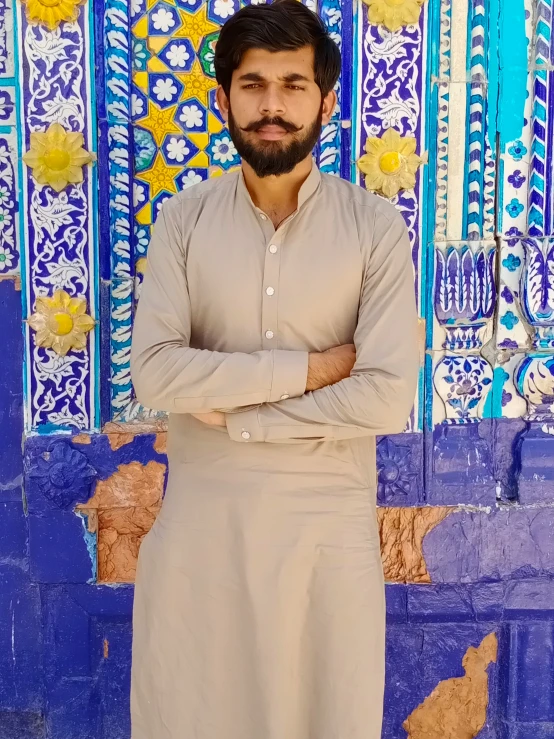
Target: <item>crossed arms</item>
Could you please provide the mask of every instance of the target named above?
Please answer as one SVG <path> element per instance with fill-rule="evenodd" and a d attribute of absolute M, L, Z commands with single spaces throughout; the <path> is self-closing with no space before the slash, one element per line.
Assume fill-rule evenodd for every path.
<path fill-rule="evenodd" d="M 415 304 L 410 244 L 402 217 L 376 214 L 371 249 L 363 282 L 354 345 L 339 347 L 320 353 L 280 350 L 263 350 L 251 353 L 228 353 L 190 348 L 191 309 L 178 219 L 169 217 L 164 207 L 157 219 L 149 249 L 148 270 L 145 277 L 134 323 L 131 356 L 131 373 L 137 397 L 145 406 L 174 413 L 189 413 L 206 422 L 226 426 L 229 436 L 238 442 L 245 441 L 244 430 L 248 431 L 247 441 L 285 442 L 319 439 L 343 439 L 358 436 L 396 433 L 403 430 L 414 399 L 418 373 L 417 316 Z M 214 414 L 220 408 L 235 408 L 240 412 Z"/>

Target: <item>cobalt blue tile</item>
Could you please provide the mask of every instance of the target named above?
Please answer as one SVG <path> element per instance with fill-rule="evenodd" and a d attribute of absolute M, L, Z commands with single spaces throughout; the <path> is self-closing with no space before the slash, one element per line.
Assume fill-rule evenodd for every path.
<path fill-rule="evenodd" d="M 48 516 L 30 515 L 28 519 L 29 531 L 29 545 L 31 576 L 32 581 L 42 583 L 87 583 L 94 577 L 95 570 L 93 566 L 85 538 L 83 520 L 71 511 L 53 511 Z"/>
<path fill-rule="evenodd" d="M 422 623 L 439 622 L 474 621 L 475 615 L 471 600 L 471 592 L 469 586 L 445 585 L 440 586 L 418 585 L 411 585 L 408 589 L 407 604 L 409 621 Z"/>
<path fill-rule="evenodd" d="M 425 483 L 426 503 L 433 505 L 446 505 L 469 504 L 494 505 L 496 501 L 496 482 L 493 469 L 492 442 L 492 425 L 489 420 L 465 425 L 453 425 L 443 424 L 436 426 L 434 430 L 425 432 L 426 457 L 426 476 Z"/>
<path fill-rule="evenodd" d="M 42 708 L 41 681 L 41 626 L 40 597 L 37 585 L 29 583 L 28 574 L 18 566 L 10 564 L 1 564 L 0 569 L 0 708 L 21 711 L 34 711 Z"/>
<path fill-rule="evenodd" d="M 27 558 L 27 539 L 26 518 L 24 513 L 22 501 L 10 502 L 0 503 L 0 558 L 8 558 L 11 560 L 21 560 L 22 567 L 25 565 Z"/>
<path fill-rule="evenodd" d="M 2 318 L 2 371 L 0 375 L 0 427 L 2 431 L 2 442 L 0 446 L 0 500 L 21 500 L 22 473 L 23 469 L 21 451 L 21 446 L 23 431 L 23 341 L 21 291 L 15 289 L 15 280 L 2 280 L 0 284 L 0 314 Z"/>
<path fill-rule="evenodd" d="M 525 505 L 539 503 L 552 503 L 554 499 L 554 436 L 546 433 L 542 430 L 543 423 L 534 422 L 529 424 L 528 429 L 521 435 L 516 453 L 519 457 L 520 471 L 518 480 L 519 496 L 519 502 Z"/>
<path fill-rule="evenodd" d="M 405 623 L 407 620 L 407 589 L 405 585 L 399 584 L 386 584 L 386 601 L 387 623 Z"/>
<path fill-rule="evenodd" d="M 44 720 L 42 713 L 10 711 L 0 711 L 0 735 L 1 739 L 46 739 Z"/>

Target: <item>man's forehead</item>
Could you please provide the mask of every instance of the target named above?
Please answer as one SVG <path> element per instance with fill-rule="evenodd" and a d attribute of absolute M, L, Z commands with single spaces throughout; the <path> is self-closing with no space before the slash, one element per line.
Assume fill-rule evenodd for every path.
<path fill-rule="evenodd" d="M 237 77 L 256 75 L 260 80 L 270 77 L 285 80 L 303 79 L 308 80 L 314 80 L 314 52 L 312 47 L 307 46 L 301 49 L 272 52 L 262 49 L 250 49 L 244 55 L 239 66 L 235 72 Z"/>

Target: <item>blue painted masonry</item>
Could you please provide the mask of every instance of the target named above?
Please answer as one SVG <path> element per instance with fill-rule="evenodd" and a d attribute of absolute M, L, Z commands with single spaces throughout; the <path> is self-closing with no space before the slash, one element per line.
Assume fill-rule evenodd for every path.
<path fill-rule="evenodd" d="M 373 190 L 378 187 L 361 171 L 359 158 L 384 144 L 392 131 L 400 136 L 399 160 L 408 168 L 402 145 L 414 145 L 421 162 L 412 187 L 399 186 L 390 200 L 405 218 L 411 240 L 421 328 L 421 378 L 406 433 L 377 441 L 378 500 L 387 588 L 387 678 L 383 739 L 554 739 L 554 45 L 552 39 L 552 0 L 399 0 L 392 6 L 385 0 L 304 0 L 323 18 L 343 57 L 337 109 L 314 152 L 321 170 Z M 145 269 L 150 231 L 162 203 L 174 193 L 240 164 L 214 101 L 213 45 L 224 19 L 250 0 L 67 0 L 49 28 L 42 0 L 0 0 L 0 739 L 128 739 L 134 561 L 161 497 L 167 468 L 164 416 L 141 406 L 134 397 L 128 362 L 133 316 Z M 83 182 L 39 183 L 31 159 L 23 157 L 55 121 L 68 133 L 82 134 L 82 148 L 99 156 L 83 169 Z M 486 679 L 472 682 L 467 655 L 493 635 L 498 653 L 486 659 Z M 94 321 L 80 346 L 76 339 L 69 299 Z M 418 708 L 427 728 L 406 728 L 406 720 Z M 60 289 L 63 294 L 52 317 L 47 304 Z M 468 729 L 482 705 L 487 719 Z"/>

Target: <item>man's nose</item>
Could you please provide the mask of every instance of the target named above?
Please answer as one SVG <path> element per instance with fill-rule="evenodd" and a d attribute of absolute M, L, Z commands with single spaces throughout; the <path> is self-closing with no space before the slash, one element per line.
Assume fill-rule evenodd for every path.
<path fill-rule="evenodd" d="M 273 117 L 284 114 L 286 109 L 282 92 L 279 85 L 270 83 L 266 86 L 261 100 L 259 109 L 261 114 Z"/>

